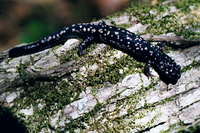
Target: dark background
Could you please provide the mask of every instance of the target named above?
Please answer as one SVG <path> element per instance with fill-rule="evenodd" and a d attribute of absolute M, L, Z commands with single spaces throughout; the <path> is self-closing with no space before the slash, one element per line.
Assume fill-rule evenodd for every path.
<path fill-rule="evenodd" d="M 27 43 L 38 40 L 42 37 L 46 36 L 51 33 L 60 29 L 65 26 L 67 26 L 75 23 L 90 22 L 101 18 L 114 13 L 136 3 L 144 2 L 151 3 L 156 3 L 156 0 L 0 0 L 0 52 L 21 43 Z"/>

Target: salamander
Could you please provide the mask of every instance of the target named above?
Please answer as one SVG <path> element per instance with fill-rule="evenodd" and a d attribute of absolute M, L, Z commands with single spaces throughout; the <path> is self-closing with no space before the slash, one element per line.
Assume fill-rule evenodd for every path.
<path fill-rule="evenodd" d="M 176 62 L 158 48 L 154 46 L 145 40 L 141 37 L 125 29 L 118 27 L 108 25 L 103 21 L 96 24 L 91 23 L 87 23 L 75 24 L 64 28 L 37 41 L 23 46 L 11 48 L 9 52 L 9 57 L 12 58 L 30 54 L 38 52 L 47 49 L 65 42 L 67 40 L 73 38 L 79 38 L 83 40 L 78 47 L 78 55 L 82 55 L 86 53 L 85 50 L 88 46 L 94 42 L 99 43 L 104 43 L 114 48 L 122 51 L 133 57 L 138 61 L 146 63 L 144 67 L 144 73 L 147 77 L 151 76 L 150 67 L 153 67 L 155 71 L 159 74 L 160 79 L 167 84 L 176 84 L 181 75 L 180 69 L 181 69 L 180 65 L 177 65 Z"/>

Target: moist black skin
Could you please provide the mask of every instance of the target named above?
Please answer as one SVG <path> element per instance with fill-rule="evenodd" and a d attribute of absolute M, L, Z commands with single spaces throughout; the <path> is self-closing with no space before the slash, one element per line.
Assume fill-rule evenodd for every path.
<path fill-rule="evenodd" d="M 144 68 L 144 73 L 147 77 L 152 76 L 149 70 L 152 66 L 159 75 L 161 80 L 167 84 L 176 84 L 181 75 L 180 69 L 181 69 L 180 65 L 177 65 L 175 61 L 170 58 L 169 56 L 162 52 L 161 52 L 159 48 L 153 46 L 141 37 L 125 29 L 113 26 L 108 25 L 103 21 L 96 24 L 89 23 L 75 24 L 71 26 L 66 27 L 52 34 L 37 41 L 24 46 L 12 48 L 9 52 L 9 57 L 12 58 L 30 54 L 38 52 L 55 46 L 65 42 L 67 40 L 73 38 L 81 38 L 83 41 L 79 44 L 78 51 L 78 55 L 82 55 L 86 53 L 84 50 L 92 43 L 95 42 L 100 43 L 104 43 L 124 52 L 136 59 L 136 60 L 141 62 L 145 62 L 146 64 Z"/>

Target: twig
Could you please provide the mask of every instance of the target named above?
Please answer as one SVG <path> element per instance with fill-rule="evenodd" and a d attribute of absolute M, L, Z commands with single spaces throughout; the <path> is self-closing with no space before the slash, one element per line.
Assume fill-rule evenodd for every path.
<path fill-rule="evenodd" d="M 150 35 L 141 35 L 141 38 L 142 36 L 145 40 L 152 41 L 161 41 L 170 42 L 166 44 L 173 48 L 177 48 L 178 50 L 178 48 L 183 49 L 190 47 L 195 46 L 200 44 L 200 38 L 192 40 L 191 39 L 187 39 L 177 36 L 172 36 L 156 35 L 152 35 L 148 34 Z M 177 44 L 178 42 L 180 44 Z M 175 43 L 176 41 L 177 43 Z"/>
<path fill-rule="evenodd" d="M 84 63 L 90 59 L 90 57 L 88 57 L 78 61 L 74 60 L 63 64 L 59 66 L 51 68 L 47 70 L 42 71 L 30 74 L 27 74 L 27 75 L 23 77 L 19 77 L 13 81 L 9 83 L 4 84 L 0 86 L 0 94 L 6 91 L 11 90 L 12 90 L 12 88 L 20 86 L 22 84 L 26 83 L 30 81 L 52 81 L 62 77 L 71 73 L 76 69 L 78 68 Z"/>

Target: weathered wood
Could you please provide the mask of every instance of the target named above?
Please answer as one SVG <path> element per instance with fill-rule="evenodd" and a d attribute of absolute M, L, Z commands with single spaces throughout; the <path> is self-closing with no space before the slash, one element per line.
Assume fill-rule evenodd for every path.
<path fill-rule="evenodd" d="M 169 50 L 166 53 L 182 66 L 182 75 L 177 84 L 168 86 L 161 81 L 156 72 L 152 70 L 153 77 L 149 79 L 142 73 L 144 64 L 136 62 L 130 57 L 120 51 L 111 49 L 103 44 L 98 44 L 97 48 L 89 52 L 89 56 L 77 57 L 76 50 L 72 49 L 78 45 L 77 41 L 68 41 L 62 46 L 37 53 L 13 59 L 7 59 L 7 51 L 0 54 L 0 88 L 0 96 L 1 106 L 9 108 L 19 119 L 23 119 L 27 128 L 30 132 L 124 132 L 147 132 L 152 133 L 164 131 L 165 132 L 195 131 L 199 128 L 200 122 L 200 67 L 200 52 L 199 39 L 194 40 L 190 40 L 175 36 L 153 35 L 145 35 L 144 38 L 148 40 L 161 41 L 175 41 L 181 43 L 177 45 L 170 44 L 181 49 Z M 117 24 L 126 24 L 129 20 L 129 16 L 124 15 L 118 18 L 112 18 Z M 145 29 L 146 25 L 138 24 L 131 26 L 130 31 L 135 32 L 138 28 Z M 67 58 L 67 63 L 61 63 L 64 58 Z"/>

